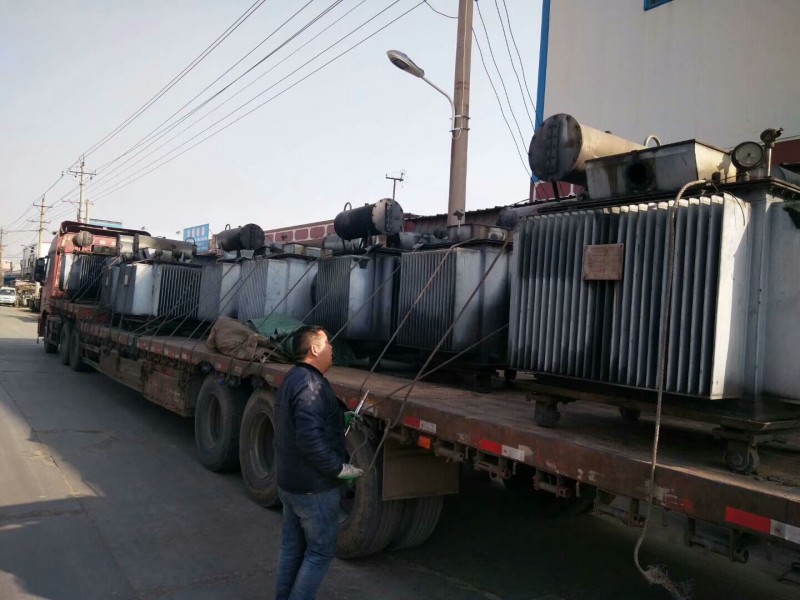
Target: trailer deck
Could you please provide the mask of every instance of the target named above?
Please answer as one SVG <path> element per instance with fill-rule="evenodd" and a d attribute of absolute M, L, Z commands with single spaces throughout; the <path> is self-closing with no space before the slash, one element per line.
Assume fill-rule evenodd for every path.
<path fill-rule="evenodd" d="M 649 416 L 634 423 L 621 419 L 613 407 L 578 402 L 562 408 L 562 418 L 556 428 L 539 427 L 534 420 L 534 407 L 522 384 L 497 382 L 496 389 L 489 395 L 440 383 L 418 382 L 404 401 L 410 379 L 382 373 L 369 373 L 355 368 L 333 367 L 326 375 L 340 399 L 352 410 L 368 389 L 365 412 L 388 424 L 394 438 L 452 460 L 470 462 L 494 476 L 506 478 L 516 469 L 515 463 L 527 465 L 549 478 L 550 492 L 569 494 L 569 487 L 561 484 L 562 478 L 584 485 L 632 499 L 628 522 L 637 524 L 638 502 L 647 500 L 654 426 Z M 722 448 L 709 425 L 665 416 L 662 423 L 654 498 L 657 505 L 695 519 L 730 528 L 733 533 L 744 531 L 800 545 L 800 496 L 799 441 L 790 435 L 761 447 L 761 465 L 757 475 L 742 475 L 728 471 L 722 462 Z M 188 372 L 217 371 L 221 376 L 238 380 L 256 379 L 276 388 L 291 365 L 268 362 L 246 362 L 209 351 L 204 340 L 167 336 L 143 336 L 97 323 L 83 322 L 79 328 L 86 348 L 102 358 L 95 366 L 107 375 L 145 394 L 151 400 L 188 417 L 194 408 L 176 396 L 175 390 L 189 390 Z"/>

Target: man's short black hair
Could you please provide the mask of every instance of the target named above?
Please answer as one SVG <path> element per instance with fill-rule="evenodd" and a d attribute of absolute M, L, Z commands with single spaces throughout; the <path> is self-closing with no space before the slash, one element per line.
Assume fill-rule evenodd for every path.
<path fill-rule="evenodd" d="M 299 360 L 305 358 L 309 353 L 316 337 L 321 333 L 326 333 L 323 327 L 317 326 L 303 326 L 296 331 L 293 335 L 293 347 L 295 360 Z"/>

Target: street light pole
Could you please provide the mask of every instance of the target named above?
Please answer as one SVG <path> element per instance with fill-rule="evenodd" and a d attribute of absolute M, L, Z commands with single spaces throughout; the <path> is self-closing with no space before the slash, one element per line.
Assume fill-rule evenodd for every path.
<path fill-rule="evenodd" d="M 465 213 L 469 116 L 469 105 L 473 10 L 473 0 L 460 0 L 459 5 L 454 87 L 454 101 L 455 113 L 451 146 L 451 157 L 447 225 L 458 225 L 460 220 L 455 213 Z"/>

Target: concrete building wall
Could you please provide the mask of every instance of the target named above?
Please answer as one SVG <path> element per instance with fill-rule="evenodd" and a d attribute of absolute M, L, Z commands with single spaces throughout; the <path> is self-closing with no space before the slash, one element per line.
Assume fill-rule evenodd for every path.
<path fill-rule="evenodd" d="M 650 133 L 660 135 L 662 143 L 694 138 L 722 147 L 731 147 L 745 139 L 758 140 L 760 131 L 768 127 L 784 127 L 786 136 L 800 134 L 800 79 L 794 73 L 800 27 L 800 0 L 669 0 L 646 11 L 643 3 L 659 4 L 650 0 L 545 0 L 545 11 L 549 5 L 550 27 L 546 33 L 547 53 L 543 116 L 567 112 L 583 123 L 640 142 Z"/>

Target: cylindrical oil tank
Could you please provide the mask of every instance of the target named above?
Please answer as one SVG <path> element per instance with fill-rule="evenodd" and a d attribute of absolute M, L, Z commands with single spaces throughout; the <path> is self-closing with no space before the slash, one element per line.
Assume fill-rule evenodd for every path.
<path fill-rule="evenodd" d="M 217 246 L 222 250 L 228 252 L 243 250 L 254 250 L 264 245 L 265 239 L 263 229 L 257 224 L 251 223 L 243 226 L 231 229 L 227 229 L 216 234 Z"/>
<path fill-rule="evenodd" d="M 159 238 L 138 234 L 136 234 L 134 241 L 134 251 L 138 252 L 142 250 L 149 249 L 156 251 L 162 251 L 171 252 L 174 258 L 187 258 L 192 256 L 196 250 L 196 246 L 192 242 L 163 238 Z"/>
<path fill-rule="evenodd" d="M 398 203 L 391 199 L 386 198 L 372 204 L 345 211 L 336 216 L 334 223 L 335 232 L 344 240 L 349 240 L 367 237 L 375 235 L 385 235 L 392 236 L 401 232 L 403 224 L 403 209 Z"/>
<path fill-rule="evenodd" d="M 561 181 L 586 186 L 585 164 L 587 160 L 628 152 L 645 148 L 641 144 L 583 125 L 570 115 L 560 113 L 547 118 L 535 132 L 529 148 L 529 161 L 533 174 L 540 179 L 547 181 Z"/>

